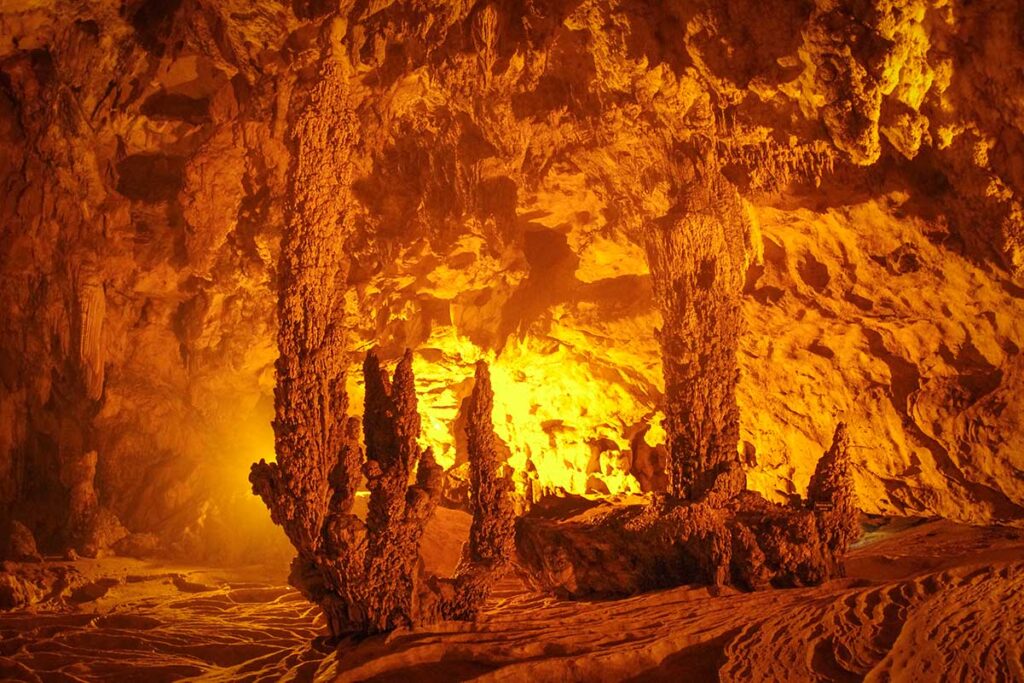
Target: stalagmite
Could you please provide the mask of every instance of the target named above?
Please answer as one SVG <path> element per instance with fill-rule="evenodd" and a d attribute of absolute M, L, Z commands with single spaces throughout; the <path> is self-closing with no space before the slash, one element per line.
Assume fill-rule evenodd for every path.
<path fill-rule="evenodd" d="M 283 237 L 278 302 L 278 319 L 274 433 L 277 462 L 253 469 L 254 484 L 261 493 L 281 502 L 270 506 L 274 521 L 282 526 L 300 555 L 315 553 L 321 542 L 321 529 L 331 496 L 329 478 L 345 445 L 348 401 L 345 391 L 346 365 L 340 310 L 348 261 L 342 257 L 342 242 L 336 231 L 345 221 L 348 169 L 345 152 L 353 136 L 344 75 L 344 61 L 329 53 L 321 65 L 321 74 L 298 115 L 293 137 L 294 154 L 287 228 Z"/>
<path fill-rule="evenodd" d="M 298 553 L 292 565 L 291 582 L 322 609 L 333 634 L 381 632 L 446 619 L 472 619 L 511 558 L 513 520 L 508 481 L 494 447 L 490 416 L 492 397 L 485 364 L 478 365 L 469 418 L 472 526 L 456 575 L 452 579 L 425 575 L 419 558 L 421 538 L 440 496 L 442 473 L 429 450 L 419 447 L 420 426 L 410 352 L 406 352 L 390 379 L 373 351 L 368 353 L 363 367 L 366 386 L 364 419 L 365 463 L 358 442 L 358 426 L 348 419 L 345 438 L 327 482 L 329 504 L 312 511 L 315 500 L 299 500 L 311 490 L 280 478 L 278 466 L 261 461 L 253 466 L 251 478 L 254 491 L 263 498 L 276 523 L 283 525 Z M 360 463 L 370 494 L 365 523 L 351 512 Z M 306 519 L 322 519 L 320 528 L 294 524 L 294 511 L 307 510 Z"/>
<path fill-rule="evenodd" d="M 739 372 L 736 354 L 741 331 L 740 300 L 744 274 L 744 210 L 736 190 L 720 174 L 713 161 L 690 164 L 671 214 L 651 224 L 644 238 L 654 286 L 664 321 L 659 334 L 665 380 L 665 429 L 668 437 L 670 492 L 681 499 L 697 500 L 713 486 L 720 474 L 729 479 L 721 484 L 732 494 L 744 488 L 742 473 L 738 468 L 739 414 L 735 395 Z"/>
<path fill-rule="evenodd" d="M 515 516 L 510 495 L 511 481 L 503 471 L 505 466 L 497 452 L 491 414 L 494 398 L 487 364 L 481 361 L 476 365 L 475 384 L 470 398 L 466 429 L 470 470 L 470 510 L 473 516 L 469 540 L 465 546 L 454 580 L 455 594 L 445 607 L 445 616 L 451 618 L 472 618 L 486 599 L 494 582 L 507 568 L 514 551 L 514 528 Z"/>
<path fill-rule="evenodd" d="M 390 383 L 374 353 L 368 354 L 364 367 L 366 386 L 364 421 L 366 452 L 365 474 L 370 495 L 366 524 L 366 535 L 364 587 L 367 603 L 365 607 L 371 631 L 383 631 L 432 620 L 432 616 L 425 616 L 419 604 L 422 578 L 418 563 L 420 539 L 439 498 L 442 472 L 429 449 L 423 451 L 417 441 L 420 435 L 420 417 L 417 411 L 411 352 L 407 351 L 398 365 Z M 410 479 L 415 472 L 415 483 L 410 485 Z"/>
<path fill-rule="evenodd" d="M 815 511 L 820 535 L 834 557 L 835 562 L 840 564 L 849 547 L 860 535 L 857 502 L 849 457 L 850 439 L 846 423 L 840 423 L 836 428 L 831 447 L 818 462 L 808 487 L 808 503 Z M 835 573 L 841 573 L 841 565 Z"/>
<path fill-rule="evenodd" d="M 808 504 L 778 505 L 747 489 L 738 453 L 739 413 L 735 395 L 739 371 L 736 358 L 740 328 L 740 300 L 745 264 L 745 213 L 737 191 L 720 174 L 713 160 L 689 165 L 677 204 L 666 218 L 647 229 L 645 246 L 665 324 L 659 332 L 665 377 L 665 423 L 669 452 L 669 493 L 644 506 L 584 505 L 583 511 L 541 505 L 520 521 L 517 539 L 518 554 L 536 586 L 568 596 L 618 595 L 692 582 L 756 589 L 768 585 L 802 585 L 818 583 L 842 573 L 843 555 L 859 531 L 853 487 L 847 457 L 848 438 L 844 424 L 837 426 L 833 446 L 820 460 L 809 489 Z"/>
<path fill-rule="evenodd" d="M 520 520 L 517 529 L 518 558 L 534 587 L 569 597 L 619 596 L 689 583 L 733 586 L 749 590 L 775 586 L 813 585 L 843 574 L 843 560 L 850 543 L 859 533 L 853 487 L 846 468 L 845 426 L 837 427 L 835 445 L 819 460 L 817 484 L 812 483 L 808 501 L 795 501 L 788 505 L 774 504 L 751 490 L 735 494 L 712 490 L 704 500 L 690 504 L 662 494 L 646 505 L 617 505 L 586 500 L 546 501 Z"/>
<path fill-rule="evenodd" d="M 157 678 L 296 680 L 843 680 L 1014 679 L 1024 634 L 1024 440 L 1024 0 L 87 0 L 0 1 L 0 680 Z"/>
<path fill-rule="evenodd" d="M 0 550 L 3 558 L 14 561 L 25 562 L 38 562 L 42 559 L 37 547 L 35 539 L 31 531 L 21 522 L 14 520 L 9 523 L 8 529 L 4 529 L 5 535 L 5 541 Z"/>
<path fill-rule="evenodd" d="M 88 534 L 89 527 L 98 511 L 99 503 L 94 484 L 98 455 L 95 451 L 81 454 L 78 458 L 69 457 L 63 465 L 61 473 L 61 482 L 68 491 L 69 503 L 67 529 L 72 546 L 81 552 L 83 542 Z"/>

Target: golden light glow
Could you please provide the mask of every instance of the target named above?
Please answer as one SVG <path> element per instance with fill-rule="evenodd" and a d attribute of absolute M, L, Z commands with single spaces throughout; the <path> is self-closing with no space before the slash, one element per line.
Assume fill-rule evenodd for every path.
<path fill-rule="evenodd" d="M 472 389 L 472 365 L 481 357 L 490 363 L 495 399 L 493 418 L 496 433 L 510 449 L 509 463 L 516 471 L 535 471 L 541 485 L 579 493 L 587 492 L 591 476 L 601 481 L 610 493 L 639 492 L 639 482 L 628 472 L 630 437 L 649 426 L 645 440 L 652 446 L 664 441 L 660 413 L 654 408 L 655 394 L 649 402 L 635 398 L 648 387 L 660 387 L 660 366 L 640 360 L 597 355 L 595 346 L 585 346 L 585 333 L 555 325 L 550 336 L 511 338 L 500 352 L 481 348 L 449 326 L 436 328 L 427 343 L 417 350 L 414 362 L 423 427 L 423 445 L 432 447 L 440 464 L 447 467 L 457 462 L 457 418 L 461 402 Z M 362 380 L 357 368 L 352 369 L 349 387 L 354 410 L 362 404 Z M 624 378 L 617 369 L 632 360 L 636 361 L 636 376 Z"/>
<path fill-rule="evenodd" d="M 378 344 L 393 363 L 406 346 L 413 349 L 424 446 L 431 446 L 439 463 L 447 468 L 459 461 L 459 407 L 472 389 L 473 364 L 480 359 L 489 361 L 495 398 L 493 418 L 496 433 L 509 449 L 508 462 L 515 470 L 535 476 L 541 487 L 558 487 L 574 493 L 640 491 L 640 484 L 631 474 L 631 441 L 646 430 L 644 438 L 651 447 L 665 442 L 658 407 L 664 393 L 660 350 L 654 332 L 662 323 L 653 300 L 645 251 L 620 228 L 607 224 L 605 201 L 577 168 L 555 164 L 541 184 L 522 196 L 524 221 L 520 237 L 498 247 L 486 227 L 470 219 L 459 239 L 442 245 L 425 239 L 408 243 L 380 263 L 380 269 L 347 293 L 346 320 L 356 350 L 349 376 L 350 410 L 358 415 L 363 405 L 361 354 Z"/>

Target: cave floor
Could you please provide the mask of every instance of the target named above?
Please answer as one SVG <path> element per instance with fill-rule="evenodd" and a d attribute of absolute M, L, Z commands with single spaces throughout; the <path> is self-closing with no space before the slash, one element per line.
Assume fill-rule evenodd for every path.
<path fill-rule="evenodd" d="M 814 588 L 744 593 L 685 587 L 613 601 L 569 602 L 528 592 L 512 579 L 502 585 L 477 623 L 449 624 L 332 644 L 326 639 L 316 610 L 284 583 L 280 568 L 204 569 L 122 559 L 7 566 L 8 574 L 26 576 L 57 572 L 64 577 L 35 606 L 0 613 L 0 679 L 52 681 L 111 680 L 376 680 L 380 681 L 525 680 L 767 680 L 1024 680 L 1024 530 L 1004 527 L 971 528 L 944 521 L 874 520 L 875 525 L 848 557 L 848 577 Z"/>

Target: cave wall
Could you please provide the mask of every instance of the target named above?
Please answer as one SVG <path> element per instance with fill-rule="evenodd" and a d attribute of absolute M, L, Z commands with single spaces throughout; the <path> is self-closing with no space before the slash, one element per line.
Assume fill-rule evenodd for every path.
<path fill-rule="evenodd" d="M 428 438 L 455 443 L 473 361 L 489 355 L 496 394 L 495 426 L 518 469 L 535 469 L 546 484 L 581 490 L 625 490 L 639 485 L 629 471 L 640 435 L 657 445 L 663 382 L 654 329 L 660 325 L 641 239 L 644 228 L 674 212 L 683 168 L 695 154 L 712 161 L 739 190 L 750 217 L 739 389 L 741 448 L 752 487 L 778 497 L 803 489 L 839 418 L 850 422 L 860 503 L 869 511 L 938 514 L 971 521 L 1020 517 L 1024 500 L 1020 383 L 1024 282 L 1022 38 L 1024 11 L 1014 2 L 699 2 L 235 2 L 133 0 L 68 3 L 6 2 L 0 18 L 0 380 L 0 504 L 55 546 L 66 540 L 83 459 L 96 452 L 95 505 L 113 513 L 129 531 L 157 531 L 176 550 L 226 555 L 272 534 L 244 480 L 248 461 L 270 456 L 277 258 L 289 180 L 298 152 L 287 143 L 327 48 L 343 53 L 355 131 L 346 144 L 351 203 L 338 234 L 350 259 L 344 288 L 352 363 L 375 342 L 386 359 L 414 347 Z M 459 447 L 440 445 L 442 463 L 459 461 Z"/>
<path fill-rule="evenodd" d="M 5 506 L 33 523 L 41 539 L 52 545 L 64 540 L 69 482 L 61 480 L 61 469 L 85 452 L 97 452 L 95 482 L 100 504 L 115 513 L 130 531 L 172 531 L 176 551 L 219 553 L 218 541 L 244 536 L 259 512 L 244 480 L 234 481 L 254 452 L 265 452 L 270 439 L 272 374 L 268 368 L 275 358 L 272 275 L 279 232 L 273 216 L 284 154 L 276 149 L 262 113 L 251 123 L 245 108 L 258 97 L 206 47 L 172 58 L 166 54 L 176 31 L 203 31 L 202 20 L 175 23 L 167 2 L 121 8 L 115 4 L 69 7 L 38 3 L 2 16 L 4 129 L 3 234 L 4 435 L 0 442 Z"/>

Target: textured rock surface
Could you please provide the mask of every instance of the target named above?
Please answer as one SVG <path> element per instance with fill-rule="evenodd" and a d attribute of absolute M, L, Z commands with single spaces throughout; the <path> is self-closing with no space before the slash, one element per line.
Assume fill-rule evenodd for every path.
<path fill-rule="evenodd" d="M 13 680 L 68 677 L 109 680 L 129 677 L 231 679 L 249 674 L 276 679 L 355 680 L 394 679 L 416 683 L 450 679 L 596 681 L 720 680 L 725 681 L 834 680 L 931 680 L 937 669 L 959 680 L 1019 679 L 1020 644 L 1024 638 L 1024 532 L 998 527 L 963 527 L 941 520 L 881 524 L 875 519 L 869 538 L 850 553 L 848 578 L 817 587 L 740 593 L 724 588 L 714 599 L 707 588 L 684 587 L 625 599 L 565 602 L 505 584 L 473 624 L 439 624 L 384 637 L 347 639 L 337 648 L 323 646 L 324 625 L 314 609 L 276 573 L 238 568 L 209 570 L 112 558 L 47 568 L 45 572 L 71 590 L 41 583 L 40 564 L 0 568 L 0 604 L 10 583 L 41 589 L 46 598 L 29 610 L 0 613 L 0 676 Z M 455 558 L 470 523 L 466 513 L 440 509 L 440 526 L 427 530 L 424 548 L 428 569 L 432 558 Z M 107 585 L 106 595 L 77 606 L 67 598 L 81 587 Z M 205 591 L 193 594 L 185 589 L 199 585 Z M 100 592 L 80 590 L 81 599 Z"/>
<path fill-rule="evenodd" d="M 967 521 L 1020 518 L 1024 323 L 1024 193 L 1021 10 L 1017 2 L 727 2 L 340 3 L 282 2 L 5 2 L 0 31 L 0 510 L 18 510 L 45 549 L 70 545 L 66 522 L 88 498 L 61 474 L 94 451 L 96 501 L 132 532 L 160 532 L 171 551 L 225 559 L 267 550 L 270 527 L 244 483 L 249 461 L 270 454 L 279 240 L 294 202 L 307 202 L 337 234 L 348 290 L 344 302 L 353 368 L 370 340 L 379 340 L 388 361 L 413 347 L 426 435 L 443 465 L 459 459 L 458 416 L 471 363 L 488 356 L 496 392 L 494 428 L 527 486 L 632 491 L 656 485 L 646 448 L 661 443 L 662 367 L 653 329 L 662 325 L 641 236 L 671 212 L 680 165 L 695 147 L 717 157 L 752 217 L 739 344 L 739 430 L 749 486 L 777 500 L 802 492 L 839 419 L 848 421 L 860 504 L 872 511 L 935 513 Z M 331 122 L 304 122 L 301 113 L 317 91 L 340 108 Z M 290 141 L 304 124 L 325 144 L 309 156 Z M 301 161 L 309 170 L 309 198 L 290 185 L 288 170 Z M 323 57 L 337 51 L 337 70 L 323 71 Z"/>
<path fill-rule="evenodd" d="M 575 497 L 563 499 L 547 498 L 517 522 L 516 543 L 519 563 L 530 586 L 572 598 L 621 596 L 687 584 L 731 585 L 747 590 L 766 588 L 815 585 L 843 575 L 846 551 L 861 533 L 849 469 L 848 440 L 845 425 L 839 424 L 831 449 L 818 461 L 807 501 L 794 500 L 788 505 L 772 504 L 755 492 L 745 491 L 725 469 L 706 489 L 700 500 L 680 500 L 661 494 L 645 505 L 622 501 L 600 502 Z"/>
<path fill-rule="evenodd" d="M 468 425 L 472 522 L 459 564 L 451 580 L 424 573 L 420 544 L 440 498 L 443 473 L 430 451 L 419 446 L 420 425 L 411 352 L 406 351 L 391 379 L 372 350 L 364 361 L 365 403 L 363 418 L 365 453 L 351 439 L 357 435 L 345 413 L 344 368 L 325 366 L 301 369 L 294 377 L 302 352 L 281 353 L 279 386 L 289 387 L 299 398 L 292 403 L 287 392 L 279 392 L 275 428 L 278 439 L 277 461 L 254 463 L 250 476 L 254 491 L 268 507 L 274 522 L 282 527 L 296 551 L 288 581 L 320 608 L 332 635 L 378 633 L 450 619 L 472 619 L 476 614 L 513 554 L 513 521 L 509 478 L 503 474 L 489 417 L 492 396 L 484 363 L 478 366 Z M 301 320 L 308 291 L 293 299 L 286 279 L 281 288 L 281 319 Z M 365 518 L 353 514 L 360 466 L 370 492 Z M 309 327 L 282 325 L 281 335 L 294 337 L 283 349 L 302 349 Z M 309 267 L 308 253 L 295 258 L 297 268 Z M 325 387 L 340 387 L 338 395 L 318 390 Z M 284 249 L 295 250 L 298 243 L 290 242 Z"/>
<path fill-rule="evenodd" d="M 475 617 L 489 596 L 496 582 L 508 569 L 515 552 L 515 517 L 512 498 L 512 480 L 505 471 L 507 467 L 498 451 L 492 421 L 494 397 L 487 365 L 481 360 L 476 367 L 473 390 L 469 398 L 466 430 L 470 477 L 469 486 L 469 510 L 473 517 L 468 542 L 464 545 L 461 558 L 452 583 L 457 599 L 444 609 L 446 618 L 470 619 Z"/>
<path fill-rule="evenodd" d="M 18 562 L 33 561 L 38 561 L 42 559 L 39 553 L 35 539 L 31 531 L 21 522 L 13 521 L 6 532 L 7 540 L 3 549 L 3 558 Z"/>
<path fill-rule="evenodd" d="M 739 375 L 737 353 L 741 330 L 740 297 L 746 263 L 744 249 L 749 232 L 745 212 L 737 193 L 712 164 L 695 162 L 690 168 L 679 168 L 679 197 L 663 220 L 653 223 L 646 238 L 646 249 L 663 324 L 658 332 L 665 383 L 664 407 L 669 463 L 669 492 L 683 499 L 696 500 L 704 496 L 721 474 L 738 466 L 739 414 L 736 402 L 736 388 Z M 733 490 L 721 493 L 737 493 L 744 488 L 742 476 L 732 478 Z"/>

